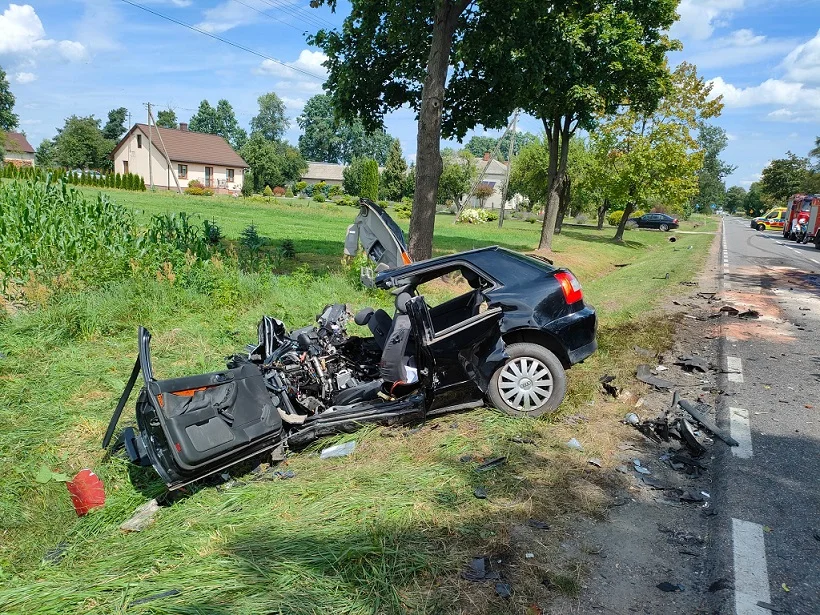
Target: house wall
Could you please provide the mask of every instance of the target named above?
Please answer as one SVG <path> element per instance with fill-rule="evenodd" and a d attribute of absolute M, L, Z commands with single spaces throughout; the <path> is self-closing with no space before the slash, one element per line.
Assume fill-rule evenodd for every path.
<path fill-rule="evenodd" d="M 15 152 L 5 151 L 3 154 L 3 159 L 5 163 L 14 164 L 17 166 L 35 166 L 35 154 L 24 152 Z"/>
<path fill-rule="evenodd" d="M 316 184 L 323 181 L 328 185 L 342 186 L 343 182 L 342 180 L 334 178 L 318 177 L 306 175 L 301 177 L 301 181 L 303 181 L 309 184 Z"/>
<path fill-rule="evenodd" d="M 188 167 L 187 178 L 178 178 L 181 189 L 185 189 L 190 181 L 195 179 L 205 184 L 205 166 L 213 167 L 213 174 L 211 178 L 211 185 L 215 188 L 225 188 L 232 191 L 240 191 L 244 180 L 244 169 L 217 165 L 206 165 L 202 163 L 194 163 L 180 162 L 172 160 L 170 171 L 158 139 L 152 139 L 152 146 L 151 151 L 153 182 L 157 188 L 176 189 L 174 178 L 178 172 L 178 164 L 184 164 Z M 114 157 L 114 171 L 124 173 L 124 162 L 128 161 L 128 172 L 141 175 L 148 186 L 149 185 L 148 142 L 147 136 L 142 135 L 142 148 L 137 146 L 137 136 L 141 132 L 135 131 L 127 142 L 122 144 Z M 234 168 L 234 182 L 227 183 L 227 168 Z"/>
<path fill-rule="evenodd" d="M 500 209 L 502 201 L 502 192 L 504 183 L 506 179 L 505 175 L 490 173 L 486 173 L 481 181 L 486 182 L 490 182 L 494 183 L 494 190 L 493 194 L 485 199 L 483 205 L 484 209 Z M 462 198 L 467 207 L 476 208 L 481 208 L 481 202 L 476 196 L 469 196 L 465 194 Z M 509 209 L 514 207 L 516 203 L 516 198 L 511 196 L 507 201 L 506 206 Z"/>

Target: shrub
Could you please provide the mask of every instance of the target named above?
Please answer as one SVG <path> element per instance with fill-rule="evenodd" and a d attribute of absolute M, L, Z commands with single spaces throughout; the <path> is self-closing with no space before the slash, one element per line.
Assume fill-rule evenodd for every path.
<path fill-rule="evenodd" d="M 122 177 L 120 173 L 116 173 L 114 181 L 114 187 L 119 189 L 122 188 Z"/>
<path fill-rule="evenodd" d="M 184 190 L 185 194 L 197 196 L 211 196 L 215 193 L 211 190 L 200 187 L 189 187 Z"/>
<path fill-rule="evenodd" d="M 310 197 L 313 195 L 315 186 L 312 184 L 306 184 L 302 191 L 306 196 Z"/>
<path fill-rule="evenodd" d="M 321 203 L 326 201 L 326 199 L 322 191 L 315 191 L 313 198 L 316 202 Z"/>
<path fill-rule="evenodd" d="M 329 186 L 328 195 L 331 198 L 342 194 L 342 190 L 340 186 L 336 185 L 331 185 L 333 186 Z"/>
<path fill-rule="evenodd" d="M 405 196 L 400 203 L 396 204 L 395 209 L 396 213 L 399 218 L 408 219 L 412 216 L 412 208 L 413 204 L 411 199 Z"/>
<path fill-rule="evenodd" d="M 620 222 L 624 212 L 623 210 L 615 210 L 610 213 L 607 219 L 608 224 L 612 226 L 618 226 Z"/>
<path fill-rule="evenodd" d="M 318 191 L 322 193 L 327 198 L 329 194 L 329 186 L 323 180 L 314 186 L 314 193 Z"/>
<path fill-rule="evenodd" d="M 250 197 L 252 194 L 252 184 L 248 181 L 247 176 L 241 188 L 240 192 L 243 197 Z"/>
<path fill-rule="evenodd" d="M 646 213 L 642 210 L 635 210 L 630 214 L 630 218 L 635 218 L 643 216 Z"/>
<path fill-rule="evenodd" d="M 389 205 L 388 201 L 385 200 L 381 200 L 377 202 L 378 205 L 384 209 L 388 208 L 390 206 Z"/>
<path fill-rule="evenodd" d="M 209 244 L 214 245 L 219 244 L 223 236 L 220 227 L 216 224 L 215 219 L 208 221 L 207 218 L 204 222 L 204 232 L 205 238 Z"/>
<path fill-rule="evenodd" d="M 273 191 L 269 185 L 266 185 L 263 191 L 263 195 L 268 198 L 274 195 Z"/>
<path fill-rule="evenodd" d="M 188 187 L 191 188 L 204 188 L 204 186 L 199 180 L 193 179 L 195 180 L 190 180 L 188 183 Z"/>
<path fill-rule="evenodd" d="M 469 208 L 464 208 L 457 217 L 456 222 L 460 223 L 477 224 L 486 223 L 488 220 L 487 210 L 483 209 Z"/>
<path fill-rule="evenodd" d="M 587 224 L 589 219 L 587 215 L 584 213 L 580 213 L 575 216 L 575 223 L 581 225 Z"/>
<path fill-rule="evenodd" d="M 374 201 L 378 199 L 379 178 L 378 165 L 377 160 L 369 159 L 364 161 L 362 169 L 360 192 L 359 196 L 368 198 Z"/>
<path fill-rule="evenodd" d="M 289 187 L 285 192 L 284 196 L 287 198 L 292 198 L 294 197 L 294 193 L 293 192 Z"/>
<path fill-rule="evenodd" d="M 280 197 L 285 196 L 286 192 L 285 188 L 280 186 L 278 186 L 273 189 L 273 195 L 277 197 Z"/>
<path fill-rule="evenodd" d="M 296 255 L 295 245 L 292 239 L 284 239 L 280 247 L 280 252 L 284 258 L 293 259 Z"/>
<path fill-rule="evenodd" d="M 491 221 L 497 221 L 499 217 L 499 213 L 494 210 L 484 210 L 486 213 L 486 217 L 488 222 Z"/>
<path fill-rule="evenodd" d="M 293 189 L 294 193 L 298 194 L 304 191 L 307 186 L 307 183 L 303 181 L 298 181 L 293 184 Z"/>

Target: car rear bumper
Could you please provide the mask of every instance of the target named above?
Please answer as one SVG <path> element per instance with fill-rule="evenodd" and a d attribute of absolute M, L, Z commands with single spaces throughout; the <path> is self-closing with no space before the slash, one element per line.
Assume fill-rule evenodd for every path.
<path fill-rule="evenodd" d="M 570 364 L 579 363 L 591 355 L 597 348 L 596 334 L 597 326 L 597 316 L 594 308 L 587 306 L 580 310 L 551 323 L 550 329 L 561 341 L 566 350 L 567 358 Z"/>

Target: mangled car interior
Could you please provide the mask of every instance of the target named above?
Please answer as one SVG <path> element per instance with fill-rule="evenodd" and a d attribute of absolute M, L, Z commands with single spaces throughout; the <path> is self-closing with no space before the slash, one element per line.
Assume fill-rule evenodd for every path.
<path fill-rule="evenodd" d="M 138 358 L 102 443 L 108 449 L 129 396 L 141 373 L 143 385 L 136 402 L 136 425 L 125 428 L 118 437 L 133 464 L 152 466 L 172 490 L 267 451 L 302 447 L 323 436 L 352 431 L 364 424 L 399 424 L 421 421 L 432 415 L 490 404 L 514 416 L 536 416 L 555 411 L 565 395 L 567 369 L 595 352 L 596 311 L 584 304 L 580 286 L 571 272 L 503 248 L 489 247 L 413 263 L 407 254 L 402 231 L 379 206 L 363 198 L 360 212 L 345 239 L 345 253 L 354 255 L 360 243 L 376 269 L 363 271 L 362 282 L 391 293 L 394 310 L 363 308 L 354 313 L 344 303 L 329 303 L 311 325 L 290 331 L 274 316 L 261 316 L 255 343 L 228 358 L 224 371 L 166 380 L 155 379 L 150 350 L 151 333 L 141 327 L 138 332 Z M 425 290 L 443 283 L 458 290 L 456 296 L 437 304 Z M 359 326 L 362 336 L 347 331 L 351 322 Z"/>

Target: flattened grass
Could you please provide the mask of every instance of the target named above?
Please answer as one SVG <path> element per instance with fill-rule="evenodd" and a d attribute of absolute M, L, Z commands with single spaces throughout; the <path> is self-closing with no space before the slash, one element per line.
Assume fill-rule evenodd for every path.
<path fill-rule="evenodd" d="M 87 294 L 57 295 L 45 307 L 0 321 L 0 506 L 0 613 L 300 613 L 501 612 L 512 606 L 496 597 L 490 585 L 470 584 L 459 577 L 462 567 L 474 554 L 506 554 L 521 522 L 534 517 L 552 522 L 558 530 L 537 535 L 536 564 L 511 565 L 504 577 L 514 580 L 513 604 L 522 607 L 544 597 L 543 579 L 555 578 L 556 591 L 575 593 L 574 566 L 551 567 L 561 528 L 575 513 L 599 514 L 607 499 L 607 481 L 585 462 L 592 455 L 612 467 L 620 405 L 600 399 L 597 380 L 603 371 L 627 382 L 638 359 L 629 349 L 635 344 L 661 351 L 674 328 L 670 321 L 646 312 L 660 296 L 697 272 L 712 236 L 682 234 L 674 245 L 662 233 L 628 233 L 626 246 L 603 242 L 614 230 L 567 227 L 556 243 L 556 262 L 569 265 L 582 280 L 588 300 L 600 309 L 599 352 L 570 371 L 570 389 L 561 414 L 578 420 L 521 421 L 485 409 L 437 419 L 418 429 L 370 429 L 322 442 L 291 457 L 285 465 L 297 474 L 292 480 L 259 480 L 251 473 L 227 490 L 204 487 L 160 510 L 155 523 L 140 534 L 122 534 L 118 527 L 138 505 L 164 491 L 150 471 L 131 468 L 121 458 L 105 459 L 99 442 L 134 359 L 136 325 L 143 324 L 153 331 L 154 368 L 162 378 L 221 368 L 222 357 L 238 350 L 252 338 L 260 314 L 278 315 L 291 327 L 309 323 L 328 301 L 345 300 L 355 307 L 389 304 L 389 297 L 363 291 L 338 270 L 341 236 L 356 210 L 346 208 L 306 210 L 281 204 L 246 212 L 238 202 L 214 198 L 208 211 L 231 237 L 249 215 L 268 235 L 286 237 L 300 229 L 327 252 L 304 253 L 297 242 L 297 261 L 317 264 L 324 273 L 287 276 L 239 275 L 229 302 L 157 281 L 121 282 Z M 537 241 L 537 225 L 515 222 L 499 232 L 494 226 L 462 227 L 443 215 L 438 221 L 437 247 L 446 251 L 502 242 L 529 251 Z M 77 520 L 62 482 L 37 483 L 34 478 L 41 466 L 70 474 L 91 466 L 106 484 L 107 506 Z M 320 461 L 315 451 L 345 438 L 359 441 L 354 456 Z M 473 470 L 481 460 L 506 455 L 508 464 L 485 474 Z M 582 455 L 562 445 L 575 436 L 586 446 Z M 45 564 L 43 558 L 59 544 L 63 556 Z M 475 487 L 485 488 L 488 500 L 474 498 Z"/>

